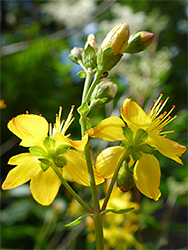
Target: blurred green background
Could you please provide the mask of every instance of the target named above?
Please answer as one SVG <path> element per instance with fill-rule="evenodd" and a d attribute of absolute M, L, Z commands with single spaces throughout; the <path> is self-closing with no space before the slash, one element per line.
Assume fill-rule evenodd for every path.
<path fill-rule="evenodd" d="M 7 107 L 1 110 L 1 183 L 12 166 L 7 165 L 8 159 L 13 155 L 26 151 L 27 149 L 18 147 L 19 141 L 7 128 L 7 123 L 11 118 L 28 110 L 29 112 L 43 115 L 49 122 L 53 122 L 59 106 L 63 106 L 65 118 L 68 113 L 72 104 L 79 108 L 83 84 L 83 80 L 77 77 L 80 67 L 69 60 L 68 56 L 72 47 L 83 47 L 89 33 L 94 33 L 99 46 L 109 30 L 123 21 L 130 25 L 131 34 L 137 31 L 146 30 L 155 34 L 155 39 L 148 50 L 135 55 L 126 54 L 118 65 L 110 72 L 109 79 L 118 84 L 118 92 L 113 102 L 108 104 L 104 107 L 96 107 L 91 114 L 92 123 L 95 125 L 104 118 L 111 115 L 119 115 L 119 109 L 122 105 L 125 98 L 130 97 L 135 100 L 147 111 L 157 97 L 161 92 L 170 97 L 167 106 L 168 111 L 174 103 L 177 107 L 173 113 L 179 115 L 167 129 L 177 131 L 167 137 L 186 146 L 187 132 L 187 28 L 188 9 L 187 2 L 183 0 L 165 1 L 152 1 L 148 0 L 128 1 L 63 0 L 59 1 L 18 1 L 1 1 L 1 99 L 5 100 Z M 66 213 L 73 199 L 62 186 L 54 203 L 49 207 L 43 207 L 35 202 L 30 195 L 29 185 L 26 184 L 18 188 L 8 191 L 1 191 L 1 249 L 95 249 L 94 244 L 87 237 L 89 229 L 82 223 L 77 227 L 67 229 L 63 226 L 74 218 L 74 213 Z M 130 235 L 143 245 L 143 249 L 187 249 L 187 192 L 188 188 L 187 175 L 187 156 L 185 153 L 182 158 L 184 167 L 158 154 L 162 171 L 161 186 L 162 196 L 158 202 L 150 200 L 133 190 L 132 201 L 140 203 L 140 209 L 136 212 L 138 229 L 130 231 Z M 80 139 L 79 117 L 75 110 L 76 121 L 71 125 L 70 131 L 74 139 Z M 72 183 L 71 184 L 86 201 L 90 202 L 90 196 L 89 189 Z M 140 249 L 133 241 L 128 246 L 124 245 L 123 249 Z M 94 147 L 101 150 L 105 145 L 97 141 L 93 142 Z M 107 249 L 119 249 L 118 245 L 114 246 L 107 243 Z M 103 198 L 103 187 L 101 187 L 101 198 Z M 77 211 L 75 205 L 75 216 Z"/>

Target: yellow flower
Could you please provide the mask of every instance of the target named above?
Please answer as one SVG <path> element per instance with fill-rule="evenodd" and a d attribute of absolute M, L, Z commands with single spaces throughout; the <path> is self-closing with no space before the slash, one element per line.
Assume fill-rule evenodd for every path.
<path fill-rule="evenodd" d="M 86 163 L 83 152 L 88 139 L 87 135 L 83 137 L 81 141 L 74 141 L 68 138 L 69 134 L 65 136 L 66 131 L 75 118 L 72 115 L 74 107 L 73 105 L 66 121 L 65 120 L 61 121 L 62 107 L 60 107 L 59 112 L 56 116 L 56 122 L 53 128 L 51 124 L 48 123 L 44 117 L 33 114 L 25 114 L 19 115 L 8 122 L 8 129 L 21 139 L 20 145 L 26 147 L 30 147 L 29 149 L 30 153 L 21 153 L 10 158 L 8 164 L 17 166 L 9 172 L 2 186 L 2 189 L 6 190 L 14 188 L 23 184 L 30 180 L 31 180 L 30 185 L 31 192 L 35 200 L 42 205 L 50 205 L 57 195 L 61 182 L 56 174 L 50 165 L 54 162 L 65 179 L 76 182 L 82 185 L 88 186 L 90 185 Z M 97 184 L 103 183 L 103 178 L 94 170 Z"/>
<path fill-rule="evenodd" d="M 166 138 L 165 139 L 166 134 L 175 131 L 163 131 L 164 127 L 173 120 L 176 116 L 173 117 L 169 116 L 175 107 L 174 105 L 169 112 L 160 113 L 161 112 L 169 98 L 164 101 L 161 101 L 162 93 L 159 98 L 155 102 L 153 108 L 150 108 L 149 114 L 146 114 L 142 108 L 135 102 L 128 98 L 124 100 L 123 108 L 121 108 L 121 115 L 123 119 L 135 135 L 139 128 L 146 131 L 148 136 L 144 142 L 152 146 L 165 156 L 181 164 L 183 164 L 179 157 L 186 151 L 186 147 Z M 158 200 L 161 194 L 159 189 L 161 172 L 160 171 L 160 167 L 157 159 L 153 155 L 142 153 L 141 158 L 136 162 L 133 173 L 136 186 L 146 196 L 155 200 Z M 126 140 L 122 128 L 126 126 L 121 119 L 117 117 L 109 117 L 98 124 L 98 126 L 88 131 L 89 136 L 109 141 L 117 141 Z M 123 146 L 117 146 L 104 149 L 97 158 L 96 168 L 99 173 L 106 178 L 112 177 L 115 169 L 120 159 L 124 154 L 126 150 Z"/>

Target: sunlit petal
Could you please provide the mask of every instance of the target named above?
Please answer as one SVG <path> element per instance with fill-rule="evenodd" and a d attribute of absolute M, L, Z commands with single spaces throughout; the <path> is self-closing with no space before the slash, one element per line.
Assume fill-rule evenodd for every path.
<path fill-rule="evenodd" d="M 54 139 L 56 142 L 56 147 L 60 146 L 61 145 L 69 145 L 70 147 L 74 147 L 76 149 L 80 151 L 84 151 L 85 146 L 88 140 L 88 135 L 86 134 L 83 138 L 82 140 L 74 141 L 59 133 L 56 133 L 54 137 Z"/>
<path fill-rule="evenodd" d="M 125 152 L 125 148 L 118 146 L 114 146 L 116 147 L 110 147 L 105 149 L 98 155 L 96 163 L 96 167 L 97 171 L 105 178 L 109 178 L 112 177 L 113 174 L 121 157 L 122 157 Z"/>
<path fill-rule="evenodd" d="M 42 170 L 31 180 L 30 185 L 31 192 L 35 200 L 39 203 L 46 206 L 50 205 L 54 200 L 58 192 L 61 182 L 60 180 L 54 171 L 50 166 L 44 173 Z"/>
<path fill-rule="evenodd" d="M 8 164 L 13 165 L 17 165 L 17 167 L 15 167 L 11 170 L 9 172 L 5 180 L 2 185 L 2 189 L 7 190 L 7 189 L 11 189 L 21 185 L 27 182 L 28 181 L 40 171 L 40 163 L 35 156 L 34 156 L 29 153 L 21 153 L 23 154 L 16 155 L 10 158 Z"/>
<path fill-rule="evenodd" d="M 47 135 L 48 131 L 48 123 L 45 118 L 37 115 L 31 114 L 22 114 L 24 115 L 19 115 L 11 120 L 9 121 L 8 126 L 9 130 L 22 140 L 20 144 L 21 146 L 28 147 L 38 145 L 42 143 Z"/>
<path fill-rule="evenodd" d="M 117 117 L 110 117 L 106 119 L 105 119 L 99 123 L 96 127 L 91 129 L 88 131 L 87 131 L 90 137 L 98 138 L 102 140 L 109 141 L 114 141 L 123 140 L 124 138 L 122 127 L 125 127 L 125 125 L 121 118 Z"/>
<path fill-rule="evenodd" d="M 149 140 L 150 144 L 156 148 L 160 153 L 169 158 L 172 159 L 177 162 L 183 165 L 183 163 L 181 159 L 178 157 L 180 156 L 186 151 L 186 147 L 177 143 L 178 142 L 173 141 L 155 134 L 151 134 L 149 138 Z"/>
<path fill-rule="evenodd" d="M 144 195 L 157 201 L 161 195 L 161 193 L 159 189 L 160 183 L 161 172 L 158 160 L 152 155 L 148 155 L 144 154 L 141 159 L 139 159 L 135 165 L 134 170 L 134 177 L 135 183 L 140 192 L 144 194 Z"/>
<path fill-rule="evenodd" d="M 68 180 L 77 182 L 78 183 L 85 186 L 90 186 L 89 176 L 88 173 L 85 157 L 83 153 L 72 150 L 68 150 L 64 155 L 67 161 L 67 164 L 64 166 L 63 171 L 63 175 L 66 179 L 66 176 Z M 94 172 L 96 183 L 97 185 L 102 183 L 103 181 L 104 183 L 104 179 L 94 168 Z"/>
<path fill-rule="evenodd" d="M 128 125 L 131 129 L 136 130 L 139 128 L 141 128 L 146 129 L 149 125 L 151 123 L 151 119 L 137 103 L 128 98 L 124 99 L 123 108 L 121 108 L 121 115 L 124 120 Z"/>

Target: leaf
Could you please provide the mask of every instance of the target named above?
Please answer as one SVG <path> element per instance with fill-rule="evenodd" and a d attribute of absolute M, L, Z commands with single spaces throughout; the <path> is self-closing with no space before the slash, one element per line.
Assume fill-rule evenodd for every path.
<path fill-rule="evenodd" d="M 122 214 L 130 211 L 134 209 L 134 207 L 130 207 L 132 208 L 122 209 L 107 209 L 101 212 L 101 214 L 105 214 L 109 212 L 111 212 L 117 214 Z"/>
<path fill-rule="evenodd" d="M 86 74 L 85 71 L 79 71 L 77 74 L 78 77 L 82 79 L 82 78 L 86 78 Z"/>
<path fill-rule="evenodd" d="M 65 225 L 65 227 L 71 227 L 79 224 L 86 216 L 91 215 L 91 213 L 86 213 L 82 215 L 73 221 Z"/>

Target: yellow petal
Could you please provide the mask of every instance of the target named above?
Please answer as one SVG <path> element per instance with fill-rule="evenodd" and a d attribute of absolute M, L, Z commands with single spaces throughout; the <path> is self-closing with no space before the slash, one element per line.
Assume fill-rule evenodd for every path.
<path fill-rule="evenodd" d="M 40 171 L 40 164 L 36 157 L 32 155 L 29 153 L 21 153 L 23 154 L 16 155 L 10 158 L 8 164 L 13 165 L 17 165 L 17 167 L 13 168 L 8 174 L 5 180 L 2 185 L 2 189 L 6 190 L 14 188 L 23 184 L 30 180 L 30 179 Z"/>
<path fill-rule="evenodd" d="M 31 180 L 30 185 L 31 192 L 35 200 L 42 205 L 47 206 L 51 204 L 54 200 L 58 192 L 61 182 L 60 180 L 54 171 L 50 166 L 45 172 L 42 170 L 40 170 L 38 174 Z"/>
<path fill-rule="evenodd" d="M 151 134 L 150 136 L 149 134 L 149 140 L 150 144 L 156 148 L 160 153 L 169 158 L 172 159 L 177 162 L 183 165 L 183 163 L 181 159 L 178 157 L 180 156 L 186 151 L 186 147 L 177 143 L 177 142 L 170 140 L 161 136 L 155 134 Z"/>
<path fill-rule="evenodd" d="M 140 192 L 144 194 L 146 196 L 157 201 L 161 195 L 161 193 L 159 189 L 161 173 L 159 163 L 157 159 L 152 155 L 149 155 L 143 154 L 142 158 L 137 161 L 134 168 L 134 177 L 135 183 Z"/>
<path fill-rule="evenodd" d="M 59 133 L 56 133 L 54 137 L 54 139 L 56 142 L 56 147 L 57 147 L 64 144 L 65 145 L 69 145 L 70 147 L 74 147 L 76 149 L 80 151 L 84 151 L 85 146 L 88 140 L 88 136 L 87 134 L 81 139 L 83 140 L 74 141 Z"/>
<path fill-rule="evenodd" d="M 122 157 L 125 152 L 125 148 L 124 148 L 120 146 L 113 146 L 115 147 L 110 147 L 105 149 L 98 155 L 96 163 L 96 168 L 99 173 L 105 178 L 108 178 L 112 177 L 113 174 L 121 157 Z"/>
<path fill-rule="evenodd" d="M 37 115 L 29 114 L 22 114 L 24 115 L 19 115 L 11 120 L 10 122 L 9 120 L 8 126 L 9 130 L 22 140 L 20 144 L 21 146 L 28 147 L 38 145 L 42 143 L 47 135 L 48 131 L 48 123 L 45 118 Z"/>
<path fill-rule="evenodd" d="M 134 130 L 136 130 L 139 128 L 141 128 L 146 129 L 149 125 L 151 123 L 151 119 L 137 103 L 128 98 L 124 99 L 123 108 L 121 108 L 121 115 L 124 120 L 128 125 L 128 126 Z"/>
<path fill-rule="evenodd" d="M 68 150 L 64 155 L 67 161 L 67 163 L 64 167 L 63 170 L 63 174 L 64 178 L 68 177 L 68 180 L 77 182 L 78 183 L 85 186 L 90 186 L 89 176 L 88 173 L 85 157 L 83 153 L 75 151 L 76 150 Z M 104 183 L 104 178 L 94 169 L 95 180 L 97 185 L 102 183 L 103 181 Z"/>
<path fill-rule="evenodd" d="M 114 141 L 123 140 L 124 138 L 122 127 L 125 127 L 125 125 L 121 118 L 117 117 L 110 117 L 106 119 L 105 119 L 99 123 L 96 127 L 91 129 L 88 131 L 86 132 L 88 133 L 90 137 L 98 138 L 102 140 L 109 141 Z"/>

